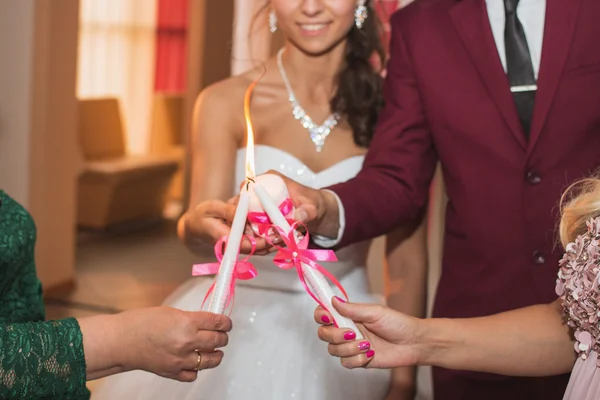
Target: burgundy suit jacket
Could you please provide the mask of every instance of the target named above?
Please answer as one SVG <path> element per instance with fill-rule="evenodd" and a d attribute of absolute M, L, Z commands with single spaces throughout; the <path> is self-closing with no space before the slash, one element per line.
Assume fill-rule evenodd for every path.
<path fill-rule="evenodd" d="M 441 161 L 448 198 L 442 273 L 433 314 L 439 317 L 474 317 L 555 300 L 554 288 L 561 248 L 557 241 L 558 206 L 561 194 L 573 181 L 589 175 L 600 166 L 600 0 L 547 0 L 544 37 L 533 120 L 529 140 L 523 132 L 492 34 L 484 0 L 418 0 L 393 15 L 390 55 L 384 92 L 386 104 L 362 170 L 355 179 L 332 187 L 345 207 L 346 225 L 341 245 L 374 237 L 392 230 L 416 217 L 427 202 L 429 187 L 437 162 Z M 482 374 L 434 374 L 437 399 L 561 399 L 566 380 L 532 382 Z M 454 378 L 467 380 L 468 384 L 452 384 Z M 501 392 L 512 385 L 516 385 L 513 391 Z M 494 381 L 500 384 L 491 391 Z"/>

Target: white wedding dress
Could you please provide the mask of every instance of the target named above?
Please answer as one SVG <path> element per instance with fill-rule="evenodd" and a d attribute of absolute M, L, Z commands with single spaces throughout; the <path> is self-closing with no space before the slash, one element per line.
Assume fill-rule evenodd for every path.
<path fill-rule="evenodd" d="M 93 399 L 108 400 L 130 399 L 270 400 L 296 399 L 307 400 L 382 400 L 389 389 L 391 375 L 389 370 L 360 369 L 349 370 L 342 367 L 338 359 L 328 355 L 326 344 L 317 338 L 317 325 L 312 318 L 316 303 L 303 289 L 294 270 L 280 270 L 272 263 L 272 256 L 252 256 L 251 261 L 258 271 L 258 276 L 250 281 L 238 281 L 232 315 L 233 327 L 222 364 L 216 369 L 201 371 L 194 383 L 183 383 L 162 378 L 146 372 L 134 371 L 108 378 L 93 395 Z M 255 149 L 256 159 L 256 170 L 258 174 L 274 169 L 303 184 L 317 188 L 345 181 L 355 176 L 362 167 L 363 156 L 351 157 L 318 173 L 313 172 L 297 158 L 279 149 L 258 144 Z M 365 266 L 369 243 L 362 243 L 336 251 L 339 262 L 322 264 L 342 283 L 352 301 L 372 303 L 378 301 L 370 294 Z M 212 280 L 205 278 L 192 278 L 173 293 L 164 303 L 185 310 L 199 310 L 203 299 Z M 236 189 L 244 179 L 245 149 L 239 149 L 235 174 Z"/>

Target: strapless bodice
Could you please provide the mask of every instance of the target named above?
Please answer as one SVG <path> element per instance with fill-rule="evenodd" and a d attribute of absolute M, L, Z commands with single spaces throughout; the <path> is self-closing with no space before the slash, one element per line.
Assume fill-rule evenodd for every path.
<path fill-rule="evenodd" d="M 255 145 L 255 165 L 257 176 L 271 170 L 275 170 L 304 185 L 314 188 L 322 188 L 351 179 L 359 172 L 362 167 L 364 156 L 353 156 L 333 165 L 322 171 L 314 172 L 298 158 L 280 149 L 264 145 Z M 278 269 L 272 261 L 273 255 L 251 257 L 251 261 L 259 272 L 259 276 L 253 280 L 240 282 L 237 284 L 287 290 L 304 290 L 293 272 Z M 335 252 L 339 262 L 321 264 L 326 268 L 338 279 L 342 278 L 355 268 L 365 266 L 370 242 L 366 242 L 346 247 Z M 239 185 L 245 178 L 245 149 L 238 149 L 235 170 L 235 192 L 239 191 Z"/>

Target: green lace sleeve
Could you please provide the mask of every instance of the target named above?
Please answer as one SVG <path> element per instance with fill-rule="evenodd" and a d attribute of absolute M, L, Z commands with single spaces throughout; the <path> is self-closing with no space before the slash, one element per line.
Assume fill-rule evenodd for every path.
<path fill-rule="evenodd" d="M 59 321 L 11 323 L 0 325 L 0 399 L 89 399 L 89 393 L 85 386 L 86 380 L 86 369 L 81 331 L 77 319 L 70 318 Z"/>

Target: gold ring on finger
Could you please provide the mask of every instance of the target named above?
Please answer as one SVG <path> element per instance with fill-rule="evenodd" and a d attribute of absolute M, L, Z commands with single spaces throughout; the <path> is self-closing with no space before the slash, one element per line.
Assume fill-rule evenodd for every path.
<path fill-rule="evenodd" d="M 202 355 L 200 351 L 199 350 L 195 350 L 195 353 L 196 351 L 198 357 L 197 359 L 197 363 L 195 368 L 194 369 L 195 371 L 199 371 L 201 366 L 202 359 Z"/>

